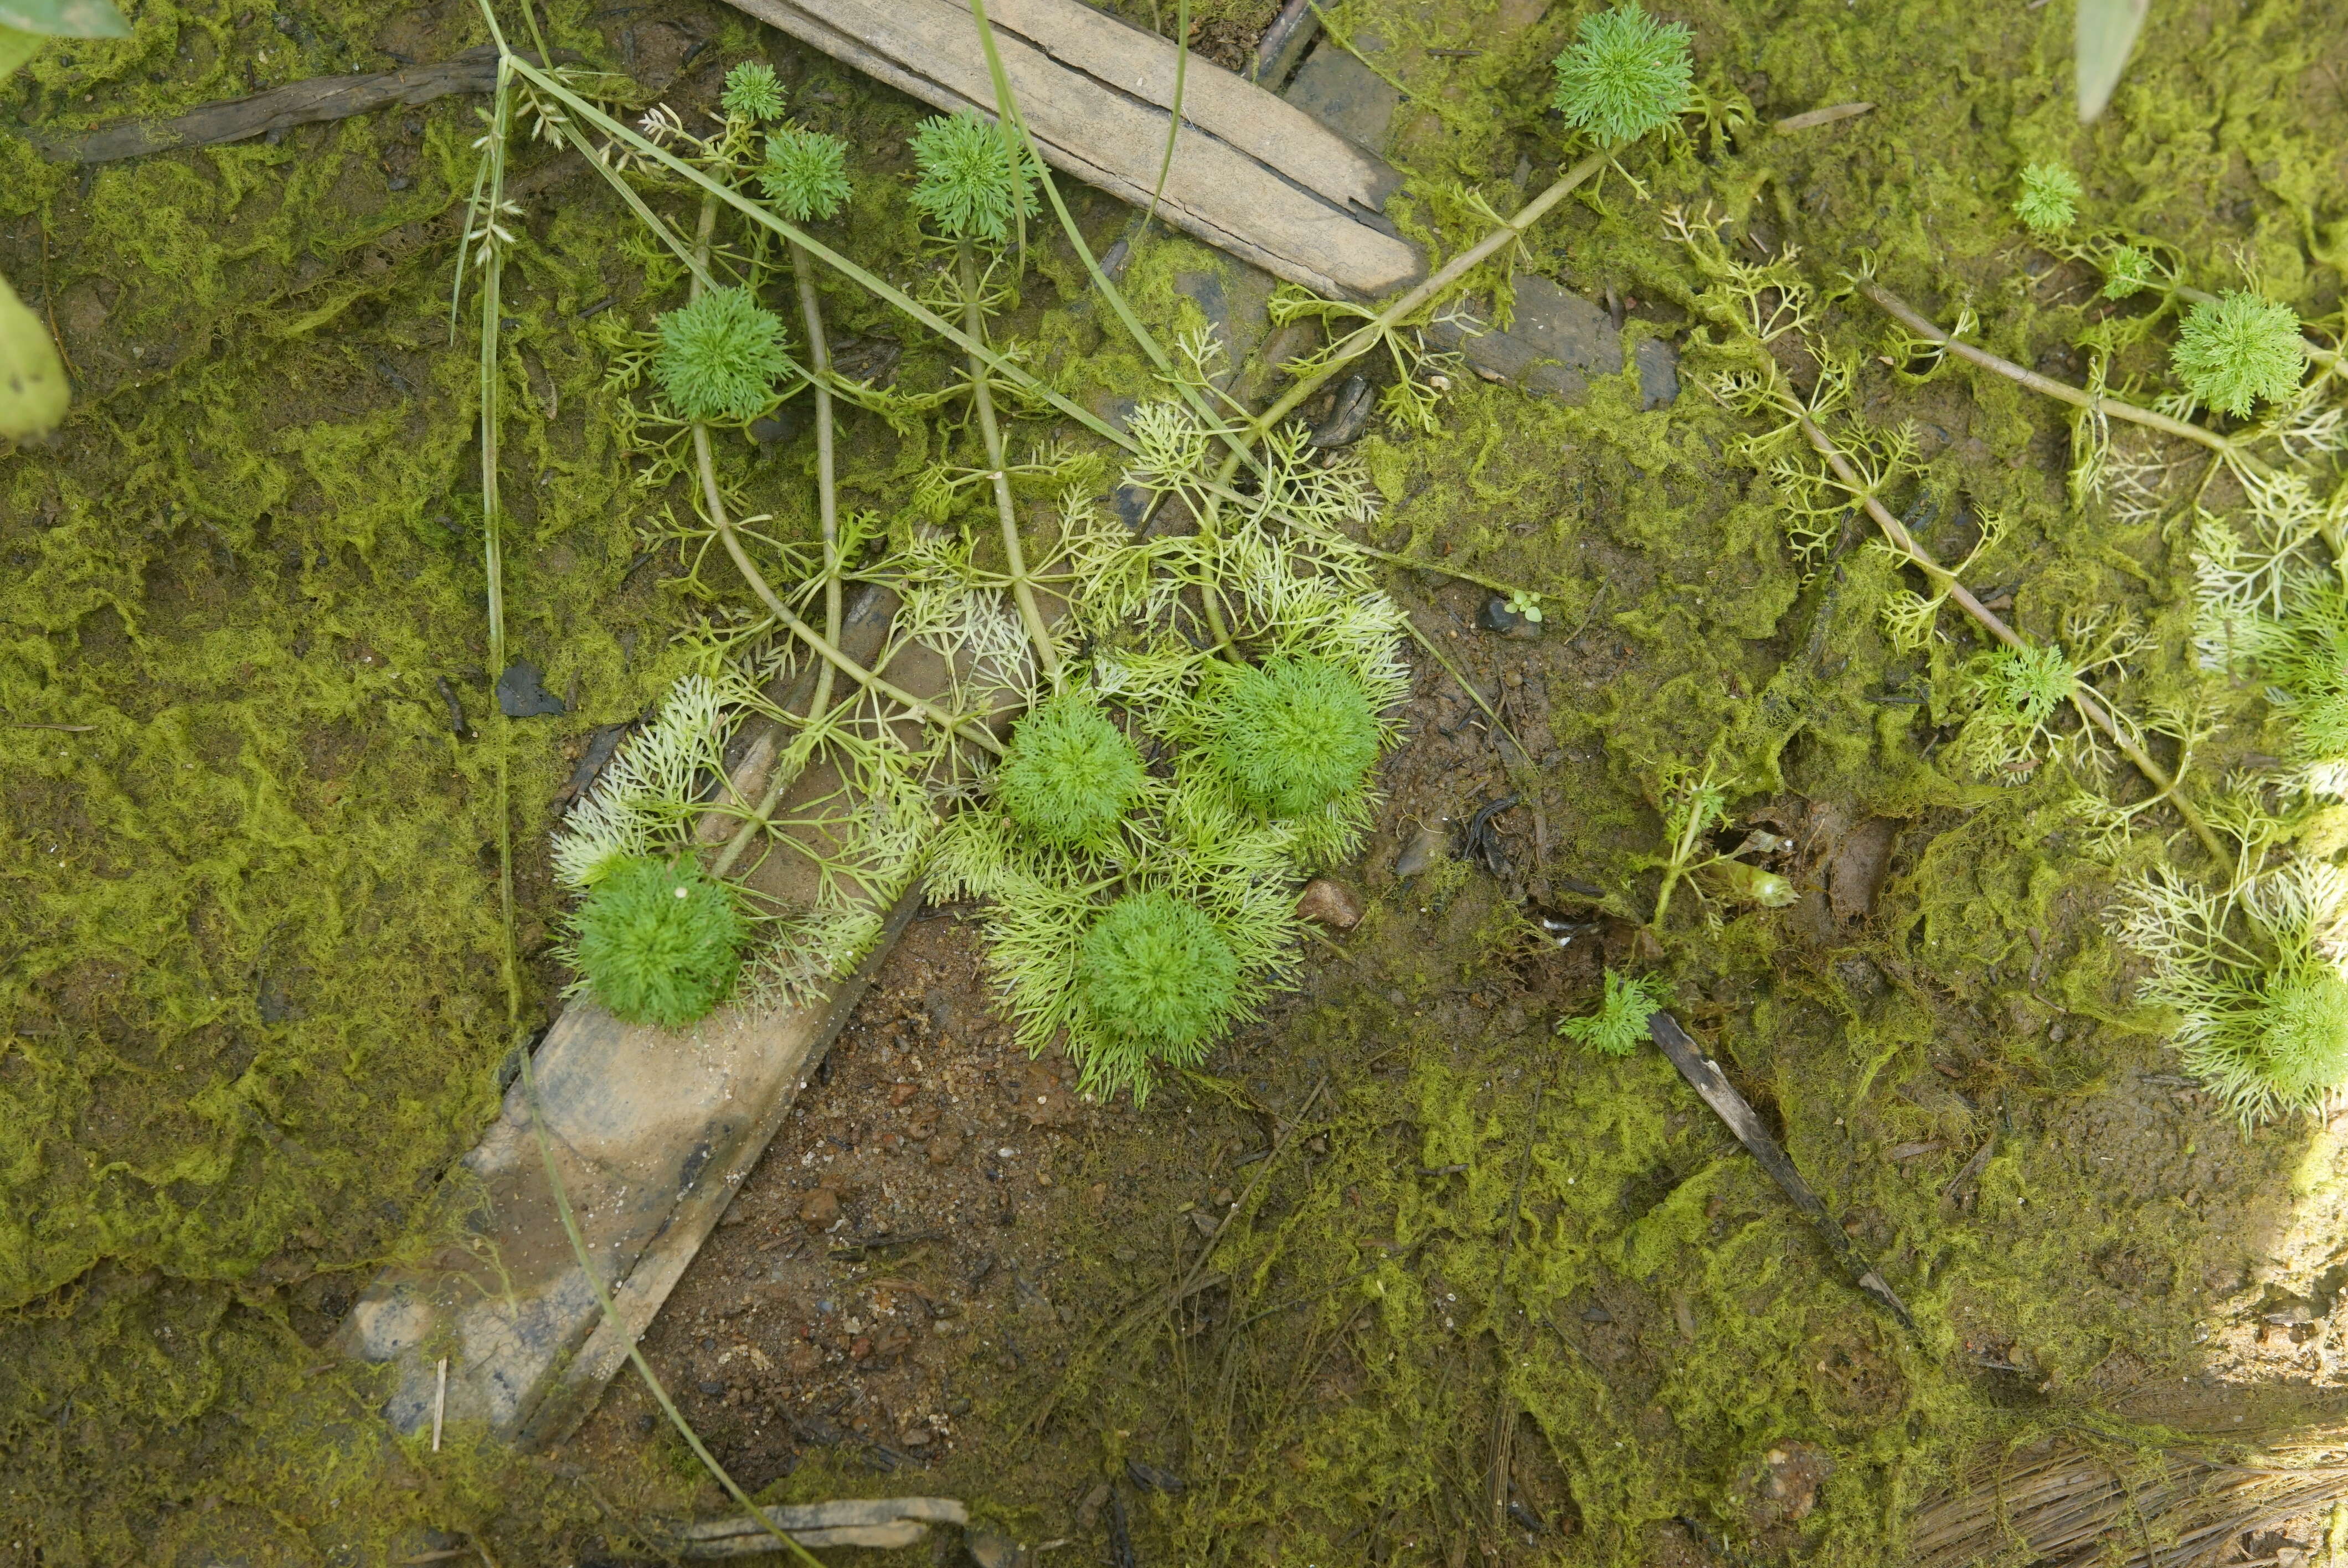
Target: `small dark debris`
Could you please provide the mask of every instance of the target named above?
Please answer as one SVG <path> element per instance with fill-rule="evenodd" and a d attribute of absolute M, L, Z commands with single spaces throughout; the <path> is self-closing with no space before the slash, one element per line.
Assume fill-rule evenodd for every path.
<path fill-rule="evenodd" d="M 1584 1322 L 1593 1324 L 1610 1324 L 1614 1321 L 1611 1313 L 1601 1307 L 1593 1306 L 1583 1310 L 1580 1316 Z"/>
<path fill-rule="evenodd" d="M 448 706 L 452 733 L 462 739 L 471 739 L 472 733 L 467 723 L 458 695 L 450 681 L 445 675 L 436 678 L 436 688 Z"/>
<path fill-rule="evenodd" d="M 641 721 L 623 721 L 617 723 L 600 727 L 592 733 L 587 744 L 568 779 L 557 793 L 552 804 L 559 812 L 586 794 L 625 736 Z"/>
<path fill-rule="evenodd" d="M 713 1398 L 722 1397 L 726 1391 L 726 1385 L 719 1379 L 700 1379 L 696 1386 L 702 1394 Z"/>
<path fill-rule="evenodd" d="M 1519 1501 L 1512 1498 L 1507 1504 L 1508 1516 L 1519 1527 L 1534 1533 L 1546 1533 L 1548 1528 L 1546 1522 Z"/>
<path fill-rule="evenodd" d="M 1186 1491 L 1186 1483 L 1178 1476 L 1167 1471 L 1142 1461 L 1129 1458 L 1125 1461 L 1128 1476 L 1138 1485 L 1164 1494 L 1174 1495 Z"/>
<path fill-rule="evenodd" d="M 1551 879 L 1557 886 L 1586 897 L 1601 898 L 1606 896 L 1606 890 L 1600 886 L 1574 877 L 1560 876 Z"/>
<path fill-rule="evenodd" d="M 1541 623 L 1510 608 L 1510 600 L 1505 596 L 1495 593 L 1488 596 L 1478 611 L 1475 622 L 1478 629 L 1520 640 L 1536 639 L 1541 634 Z"/>
<path fill-rule="evenodd" d="M 1139 1568 L 1130 1537 L 1127 1511 L 1120 1491 L 1112 1485 L 1109 1491 L 1106 1518 L 1110 1562 L 1114 1568 Z"/>
<path fill-rule="evenodd" d="M 902 353 L 902 345 L 891 338 L 879 337 L 844 340 L 830 346 L 834 374 L 846 379 L 885 388 L 893 384 Z"/>
<path fill-rule="evenodd" d="M 657 1424 L 656 1418 L 653 1412 L 645 1411 L 638 1414 L 633 1420 L 634 1430 L 641 1435 L 649 1435 L 654 1430 Z"/>
<path fill-rule="evenodd" d="M 1310 436 L 1310 445 L 1315 448 L 1331 449 L 1347 446 L 1358 441 L 1365 432 L 1375 405 L 1374 391 L 1365 376 L 1356 374 L 1347 377 L 1337 395 L 1330 415 Z"/>
<path fill-rule="evenodd" d="M 517 718 L 558 714 L 566 712 L 563 702 L 544 689 L 541 669 L 528 661 L 517 661 L 507 668 L 497 682 L 496 692 L 501 712 L 509 718 Z"/>
<path fill-rule="evenodd" d="M 613 306 L 615 302 L 616 296 L 608 295 L 601 300 L 584 308 L 576 319 L 582 321 L 590 319 Z"/>
<path fill-rule="evenodd" d="M 808 410 L 797 402 L 782 404 L 774 413 L 754 419 L 749 425 L 749 434 L 761 446 L 771 447 L 791 441 L 808 426 Z"/>
<path fill-rule="evenodd" d="M 1479 863 L 1495 876 L 1504 878 L 1509 874 L 1509 862 L 1491 823 L 1499 814 L 1521 804 L 1521 796 L 1511 793 L 1478 807 L 1462 833 L 1459 852 L 1461 858 Z"/>

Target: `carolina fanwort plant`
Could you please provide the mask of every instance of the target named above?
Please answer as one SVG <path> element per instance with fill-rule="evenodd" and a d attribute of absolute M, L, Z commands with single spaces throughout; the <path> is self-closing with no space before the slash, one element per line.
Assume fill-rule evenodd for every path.
<path fill-rule="evenodd" d="M 2207 893 L 2164 866 L 2133 884 L 2123 905 L 2122 939 L 2153 962 L 2153 975 L 2137 988 L 2141 999 L 2174 1009 L 2178 1020 L 2175 1040 L 2184 1061 L 2246 1124 L 2318 1109 L 2348 1081 L 2348 874 L 2330 865 L 2299 860 L 2268 871 L 2225 893 Z"/>
<path fill-rule="evenodd" d="M 2237 417 L 2248 416 L 2258 403 L 2285 401 L 2298 389 L 2308 358 L 2298 316 L 2291 307 L 2240 289 L 2194 305 L 2180 326 L 2171 366 L 2196 403 Z"/>
<path fill-rule="evenodd" d="M 1272 818 L 1296 817 L 1313 812 L 1359 787 L 1381 748 L 1377 723 L 1366 691 L 1354 674 L 1322 659 L 1277 657 L 1261 665 L 1221 666 L 1211 673 L 1206 698 L 1211 715 L 1213 757 L 1236 794 L 1247 805 Z"/>
<path fill-rule="evenodd" d="M 635 856 L 605 870 L 573 917 L 572 943 L 588 988 L 596 999 L 622 1021 L 678 1027 L 698 1021 L 726 996 L 739 970 L 746 930 L 730 888 L 705 874 L 696 861 Z"/>
<path fill-rule="evenodd" d="M 764 161 L 757 173 L 758 184 L 778 212 L 796 224 L 829 219 L 836 215 L 851 192 L 845 169 L 847 144 L 836 136 L 797 127 L 784 127 L 767 138 Z"/>
<path fill-rule="evenodd" d="M 955 115 L 927 119 L 915 132 L 911 145 L 920 174 L 910 199 L 913 206 L 948 239 L 1007 245 L 1014 227 L 1037 213 L 1034 168 L 1027 155 L 1004 128 L 967 110 Z"/>
<path fill-rule="evenodd" d="M 1667 1004 L 1667 992 L 1662 978 L 1654 975 L 1626 977 L 1610 966 L 1604 970 L 1602 997 L 1597 1012 L 1563 1019 L 1557 1024 L 1556 1034 L 1609 1055 L 1625 1057 L 1634 1054 L 1648 1040 L 1648 1020 Z"/>
<path fill-rule="evenodd" d="M 758 414 L 772 398 L 776 382 L 789 370 L 780 317 L 758 304 L 745 287 L 713 288 L 683 307 L 662 314 L 658 325 L 659 345 L 652 362 L 653 374 L 679 416 L 692 422 L 746 421 Z"/>
<path fill-rule="evenodd" d="M 2020 191 L 2013 204 L 2013 212 L 2034 234 L 2051 235 L 2068 228 L 2075 222 L 2083 191 L 2076 176 L 2060 164 L 2034 164 L 2025 167 L 2020 177 Z"/>
<path fill-rule="evenodd" d="M 1128 894 L 1100 914 L 1083 936 L 1076 968 L 1076 984 L 1082 1006 L 1097 1030 L 1128 1041 L 1160 1060 L 1195 1061 L 1228 1019 L 1239 988 L 1239 965 L 1231 947 L 1210 919 L 1196 907 L 1161 891 Z"/>
<path fill-rule="evenodd" d="M 1689 30 L 1682 24 L 1659 22 L 1634 3 L 1590 15 L 1581 22 L 1575 43 L 1555 59 L 1552 105 L 1572 128 L 1585 132 L 1601 147 L 1631 142 L 1667 124 L 1689 107 L 1692 96 L 1692 62 Z"/>
<path fill-rule="evenodd" d="M 1016 724 L 995 777 L 998 797 L 1014 821 L 1046 843 L 1062 847 L 1100 844 L 1139 797 L 1148 781 L 1140 755 L 1134 744 L 1086 695 L 1070 690 L 1045 700 Z"/>

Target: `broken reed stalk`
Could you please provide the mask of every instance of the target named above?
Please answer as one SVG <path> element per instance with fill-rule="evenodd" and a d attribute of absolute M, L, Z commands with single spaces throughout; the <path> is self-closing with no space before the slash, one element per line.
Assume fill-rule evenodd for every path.
<path fill-rule="evenodd" d="M 1796 415 L 1797 427 L 1828 466 L 1847 493 L 1859 499 L 1891 547 L 1948 592 L 1948 596 L 2002 644 L 2019 651 L 2031 645 L 1976 598 L 1954 575 L 1922 548 L 1902 523 L 1886 509 L 1831 437 L 1806 413 Z M 2156 788 L 2155 800 L 2168 799 L 2212 858 L 2222 863 L 2228 858 L 2212 831 L 2179 787 L 2178 780 L 2158 765 L 2119 725 L 2100 699 L 2083 682 L 2075 682 L 2069 701 L 2084 721 L 2103 733 L 2117 749 Z"/>
<path fill-rule="evenodd" d="M 481 271 L 479 365 L 479 433 L 487 631 L 489 664 L 501 680 L 506 662 L 502 570 L 499 342 L 501 317 L 502 210 L 505 203 L 505 149 L 511 125 L 512 93 L 511 56 L 499 36 L 500 60 L 481 170 L 467 224 L 467 239 L 472 238 L 473 213 L 479 213 Z M 494 764 L 500 913 L 499 966 L 510 1034 L 519 1037 L 521 1027 L 521 996 L 517 948 L 510 783 L 512 720 L 499 702 Z M 460 248 L 454 291 L 460 291 L 468 258 Z"/>
<path fill-rule="evenodd" d="M 1514 1180 L 1495 1286 L 1493 1308 L 1495 1338 L 1499 1348 L 1499 1372 L 1487 1457 L 1488 1540 L 1497 1540 L 1502 1532 L 1508 1499 L 1512 1442 L 1518 1410 L 1508 1383 L 1508 1367 L 1516 1353 L 1507 1336 L 1509 1296 L 1508 1266 L 1513 1255 L 1521 1212 L 1521 1199 L 1529 1171 L 1541 1107 L 1550 1081 L 1546 1077 L 1538 1086 L 1529 1112 L 1526 1136 Z"/>
<path fill-rule="evenodd" d="M 2026 388 L 2093 413 L 2135 424 L 2202 445 L 2230 462 L 2261 474 L 2272 471 L 2232 439 L 2195 424 L 2093 393 L 2039 374 L 1959 339 L 1879 284 L 1863 279 L 1857 283 L 1857 292 L 1912 333 L 1970 363 L 2012 379 Z"/>
<path fill-rule="evenodd" d="M 2178 1568 L 2210 1558 L 2240 1535 L 2348 1501 L 2348 1467 L 2336 1465 L 2229 1464 L 2193 1452 L 2161 1453 L 2159 1474 L 2140 1485 L 2132 1484 L 2111 1460 L 2065 1441 L 2014 1471 L 1995 1472 L 1955 1493 L 1931 1501 L 1915 1516 L 1908 1543 L 1910 1568 L 1962 1568 L 2007 1554 L 2018 1542 L 2038 1564 L 2075 1568 L 2103 1561 L 2115 1540 L 2126 1543 L 2127 1558 L 2151 1568 Z M 2315 1457 L 2337 1451 L 2345 1433 L 2336 1429 L 2310 1432 L 2275 1451 L 2273 1457 Z"/>
<path fill-rule="evenodd" d="M 1057 689 L 1061 677 L 1060 662 L 1035 599 L 1026 566 L 1005 465 L 1004 443 L 993 400 L 987 368 L 974 350 L 968 356 L 973 406 L 982 435 L 1006 556 L 1006 569 L 1021 619 L 1037 655 L 1039 671 Z M 983 343 L 986 334 L 973 249 L 967 236 L 956 241 L 957 276 L 963 296 L 963 329 L 974 342 Z"/>
<path fill-rule="evenodd" d="M 1669 1012 L 1658 1009 L 1648 1017 L 1648 1033 L 1680 1073 L 1803 1214 L 1859 1290 L 1892 1315 L 1912 1336 L 1918 1332 L 1911 1315 L 1877 1269 L 1861 1255 L 1745 1098 Z"/>

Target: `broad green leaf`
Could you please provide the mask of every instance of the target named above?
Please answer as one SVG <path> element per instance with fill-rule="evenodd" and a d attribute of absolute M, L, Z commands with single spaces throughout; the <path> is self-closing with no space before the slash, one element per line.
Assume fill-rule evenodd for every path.
<path fill-rule="evenodd" d="M 2105 112 L 2133 48 L 2147 12 L 2148 0 L 2078 0 L 2076 14 L 2076 90 L 2080 122 L 2091 123 Z"/>
<path fill-rule="evenodd" d="M 48 433 L 63 419 L 69 398 L 68 381 L 45 324 L 17 297 L 4 278 L 0 278 L 0 439 L 23 440 Z"/>
<path fill-rule="evenodd" d="M 132 29 L 111 0 L 0 0 L 0 26 L 42 36 L 91 38 L 128 36 Z"/>
<path fill-rule="evenodd" d="M 47 41 L 44 36 L 0 25 L 0 80 L 4 80 L 41 48 Z"/>

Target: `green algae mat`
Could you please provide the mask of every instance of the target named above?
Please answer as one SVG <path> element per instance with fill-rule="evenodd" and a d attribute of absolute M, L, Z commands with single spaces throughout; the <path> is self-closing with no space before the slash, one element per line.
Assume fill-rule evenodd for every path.
<path fill-rule="evenodd" d="M 502 1563 L 661 1560 L 656 1522 L 726 1505 L 668 1438 L 586 1444 L 527 1460 L 452 1428 L 438 1452 L 374 1414 L 388 1390 L 323 1348 L 368 1278 L 448 1239 L 430 1231 L 440 1180 L 496 1115 L 519 1041 L 573 981 L 577 881 L 552 834 L 605 727 L 660 714 L 683 678 L 769 655 L 772 609 L 729 563 L 699 498 L 733 509 L 796 612 L 819 625 L 828 548 L 870 564 L 1095 507 L 1105 520 L 1313 495 L 1323 527 L 1296 579 L 1374 607 L 1375 621 L 1282 645 L 1234 597 L 1228 559 L 1088 624 L 1107 702 L 1169 781 L 1213 735 L 1187 706 L 1217 646 L 1349 661 L 1378 706 L 1328 827 L 1217 841 L 1255 869 L 1145 914 L 1268 1022 L 1219 1034 L 1161 999 L 1067 1003 L 1066 910 L 1024 958 L 992 927 L 1004 1010 L 1045 1050 L 1067 1030 L 1094 1088 L 1148 1095 L 1086 1141 L 1083 1178 L 1158 1214 L 1232 1188 L 1158 1287 L 1105 1219 L 1071 1218 L 1050 1356 L 971 1348 L 973 1409 L 917 1488 L 815 1445 L 762 1501 L 916 1491 L 964 1498 L 1017 1539 L 1146 1563 L 1887 1563 L 1934 1498 L 1989 1485 L 2057 1436 L 2147 1483 L 2182 1450 L 2310 1463 L 2339 1420 L 2348 1073 L 2339 337 L 2348 264 L 2348 15 L 2333 5 L 2247 5 L 2152 16 L 2107 109 L 2079 124 L 2069 8 L 1348 1 L 1323 18 L 1333 49 L 1393 92 L 1389 218 L 1437 261 L 1465 259 L 1451 292 L 1365 333 L 1365 313 L 1282 290 L 1245 333 L 1200 301 L 1240 297 L 1238 269 L 1064 186 L 1065 230 L 1047 206 L 1014 217 L 957 294 L 922 188 L 924 111 L 719 7 L 578 5 L 499 17 L 590 97 L 468 97 L 89 168 L 35 147 L 319 75 L 445 59 L 491 40 L 481 13 L 322 6 L 129 11 L 124 37 L 53 43 L 0 86 L 0 264 L 74 385 L 62 427 L 0 452 L 0 1522 L 16 1560 L 44 1563 L 392 1561 L 461 1549 Z M 744 62 L 772 66 L 791 125 L 845 142 L 849 195 L 803 232 L 934 315 L 983 292 L 1008 448 L 963 395 L 978 361 L 964 343 L 844 274 L 819 283 L 842 392 L 835 518 L 819 507 L 807 396 L 712 407 L 712 456 L 659 422 L 659 320 L 688 304 L 702 194 L 657 160 L 736 119 L 764 124 Z M 1766 1179 L 1651 1048 L 1643 1009 L 1664 1004 L 1769 1123 L 1913 1316 L 1912 1335 L 1851 1290 Z M 1433 350 L 1504 324 L 1532 278 L 1600 302 L 1622 324 L 1626 366 L 1573 403 L 1488 381 Z M 1366 376 L 1373 416 L 1343 445 L 1186 478 L 1258 411 L 1335 416 L 1285 394 L 1314 354 Z M 940 863 L 992 907 L 1051 890 L 1077 850 L 991 850 L 964 812 Z M 713 251 L 796 322 L 787 246 L 728 213 Z M 1305 936 L 1284 893 L 1308 869 L 1350 882 L 1368 907 L 1341 937 Z M 1025 567 L 973 553 L 962 588 L 995 593 L 1006 648 L 1032 634 Z M 683 254 L 563 133 L 607 112 L 621 169 Z M 1205 48 L 1260 29 L 1271 6 L 1189 7 Z M 478 137 L 514 207 L 470 215 Z M 1680 392 L 1643 394 L 1639 345 L 1668 343 Z M 1074 243 L 1126 246 L 1116 308 Z M 479 236 L 503 274 L 485 333 Z M 980 758 L 952 804 L 994 801 Z M 485 389 L 499 411 L 489 473 L 479 440 Z M 2113 1553 L 2168 1550 L 2133 1520 Z"/>

